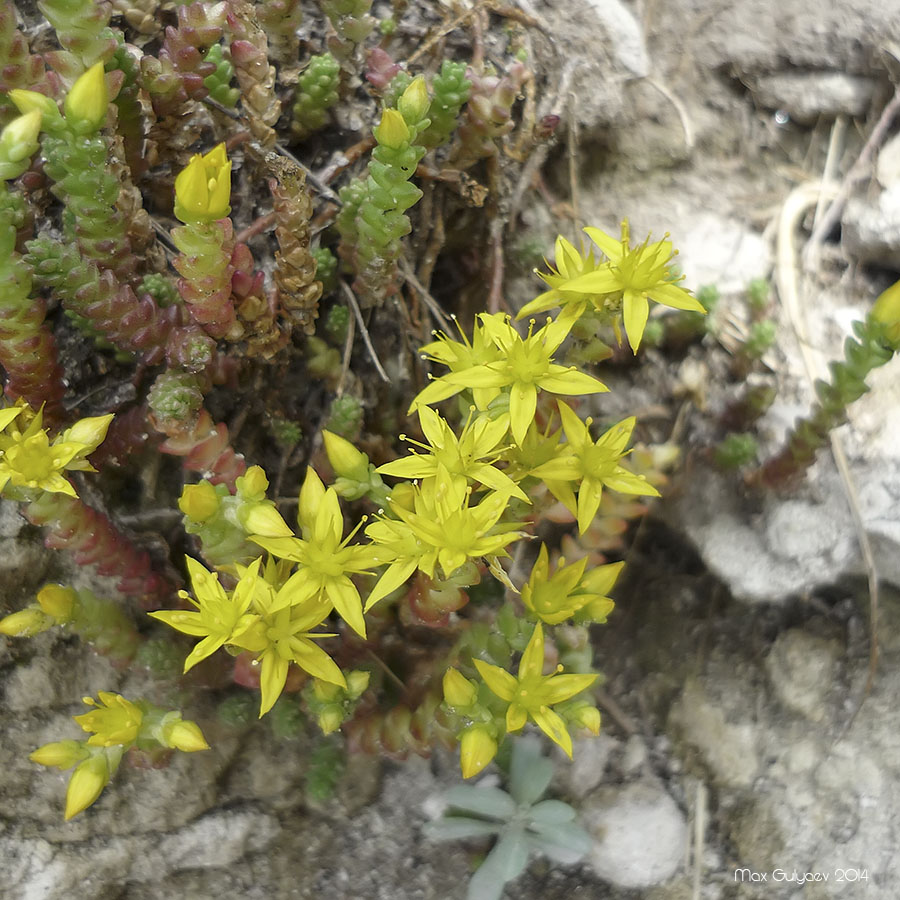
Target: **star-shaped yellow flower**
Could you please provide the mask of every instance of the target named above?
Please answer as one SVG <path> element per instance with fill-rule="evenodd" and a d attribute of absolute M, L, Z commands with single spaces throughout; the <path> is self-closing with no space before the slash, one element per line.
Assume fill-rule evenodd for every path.
<path fill-rule="evenodd" d="M 557 286 L 557 290 L 562 294 L 589 294 L 617 301 L 620 297 L 625 328 L 631 348 L 636 352 L 640 343 L 649 313 L 649 298 L 668 307 L 705 313 L 704 306 L 685 289 L 679 286 L 678 279 L 671 270 L 671 263 L 674 256 L 672 242 L 666 239 L 651 243 L 648 238 L 639 246 L 631 248 L 628 221 L 623 220 L 621 238 L 617 239 L 594 227 L 583 229 L 608 258 L 609 262 L 588 273 L 580 275 Z M 591 301 L 602 310 L 602 301 L 595 298 Z"/>
<path fill-rule="evenodd" d="M 544 638 L 542 625 L 538 622 L 521 658 L 517 677 L 501 668 L 477 659 L 472 661 L 490 690 L 509 704 L 506 715 L 506 727 L 509 732 L 519 731 L 530 718 L 572 758 L 572 741 L 564 720 L 550 707 L 573 697 L 593 684 L 599 676 L 595 674 L 561 674 L 563 666 L 558 666 L 555 674 L 543 675 L 544 657 Z"/>
<path fill-rule="evenodd" d="M 421 427 L 428 443 L 420 445 L 427 453 L 421 454 L 416 452 L 381 466 L 376 472 L 409 479 L 422 479 L 434 477 L 440 465 L 444 466 L 451 477 L 464 489 L 469 481 L 478 482 L 498 492 L 510 494 L 528 502 L 527 495 L 505 474 L 484 458 L 499 455 L 496 450 L 508 431 L 505 419 L 492 420 L 484 414 L 472 419 L 471 413 L 458 438 L 448 423 L 428 406 L 419 406 L 418 413 Z"/>
<path fill-rule="evenodd" d="M 532 474 L 545 480 L 553 493 L 577 518 L 580 534 L 586 531 L 598 510 L 604 485 L 626 494 L 659 496 L 658 492 L 643 476 L 634 474 L 620 465 L 635 424 L 635 417 L 630 417 L 614 425 L 594 443 L 588 430 L 591 420 L 583 422 L 573 410 L 560 401 L 558 406 L 571 454 L 560 456 L 534 469 Z M 577 507 L 574 492 L 565 482 L 579 480 Z"/>
<path fill-rule="evenodd" d="M 508 388 L 509 419 L 511 432 L 517 444 L 521 444 L 534 417 L 539 389 L 557 394 L 572 395 L 604 392 L 609 389 L 598 380 L 573 368 L 553 363 L 553 355 L 568 335 L 578 316 L 568 311 L 535 332 L 531 329 L 525 339 L 510 325 L 508 315 L 500 314 L 479 314 L 479 329 L 489 338 L 500 352 L 500 358 L 496 361 L 452 371 L 426 387 L 413 401 L 410 412 L 422 405 L 438 402 L 466 388 L 488 392 L 488 402 Z"/>
<path fill-rule="evenodd" d="M 535 273 L 551 288 L 525 305 L 519 312 L 516 318 L 521 319 L 560 306 L 571 306 L 577 308 L 578 316 L 582 313 L 590 295 L 581 295 L 571 292 L 564 293 L 559 290 L 561 286 L 587 273 L 594 272 L 598 267 L 598 263 L 594 258 L 593 250 L 579 252 L 570 242 L 560 235 L 556 238 L 555 251 L 556 270 L 548 263 L 550 273 L 544 273 L 534 269 Z"/>
<path fill-rule="evenodd" d="M 216 576 L 191 557 L 185 557 L 195 599 L 184 591 L 179 591 L 180 596 L 196 607 L 196 611 L 186 610 L 162 610 L 147 614 L 184 633 L 202 638 L 185 660 L 183 672 L 187 671 L 227 643 L 231 643 L 234 636 L 249 627 L 257 618 L 249 610 L 255 587 L 254 583 L 261 560 L 255 560 L 248 570 L 250 574 L 243 578 L 229 597 Z"/>
<path fill-rule="evenodd" d="M 298 518 L 304 538 L 251 536 L 251 540 L 278 557 L 300 563 L 300 567 L 289 580 L 293 594 L 293 603 L 298 605 L 314 599 L 330 603 L 349 626 L 363 638 L 366 634 L 361 597 L 349 575 L 367 573 L 378 560 L 373 548 L 367 545 L 349 545 L 361 524 L 343 539 L 343 517 L 338 496 L 333 487 L 326 489 L 315 471 L 309 466 L 299 497 Z"/>
<path fill-rule="evenodd" d="M 85 732 L 93 733 L 87 741 L 88 746 L 107 747 L 118 745 L 130 745 L 136 738 L 143 719 L 143 713 L 139 707 L 118 693 L 98 691 L 99 703 L 90 697 L 83 697 L 83 703 L 94 708 L 87 713 L 73 717 Z"/>
<path fill-rule="evenodd" d="M 75 488 L 62 473 L 68 470 L 95 471 L 87 460 L 87 456 L 95 451 L 104 438 L 113 415 L 84 418 L 51 441 L 42 423 L 42 411 L 34 412 L 23 404 L 0 411 L 0 492 L 6 487 L 36 489 L 76 496 Z"/>
<path fill-rule="evenodd" d="M 560 559 L 554 574 L 549 574 L 549 557 L 546 545 L 542 545 L 528 581 L 522 588 L 521 597 L 526 608 L 535 616 L 547 624 L 558 624 L 574 617 L 585 610 L 595 615 L 597 620 L 604 621 L 614 604 L 606 595 L 613 585 L 625 563 L 620 562 L 598 567 L 585 576 L 586 556 L 569 565 L 565 565 L 565 559 Z"/>
<path fill-rule="evenodd" d="M 261 691 L 260 717 L 270 710 L 283 691 L 290 665 L 294 663 L 316 678 L 346 688 L 346 681 L 339 667 L 323 649 L 314 643 L 314 639 L 334 637 L 334 634 L 312 632 L 331 612 L 331 604 L 315 599 L 296 604 L 295 573 L 278 590 L 264 578 L 254 578 L 253 601 L 252 607 L 257 617 L 249 627 L 235 634 L 231 642 L 235 646 L 258 654 L 257 660 L 261 665 L 260 687 Z M 250 571 L 239 566 L 242 581 Z"/>

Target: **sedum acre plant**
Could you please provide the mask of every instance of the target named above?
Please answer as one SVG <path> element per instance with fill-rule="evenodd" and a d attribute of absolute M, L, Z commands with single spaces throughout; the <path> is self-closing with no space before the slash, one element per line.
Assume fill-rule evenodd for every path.
<path fill-rule="evenodd" d="M 590 250 L 558 236 L 553 265 L 538 273 L 546 290 L 514 310 L 504 291 L 504 237 L 560 116 L 534 117 L 543 78 L 512 32 L 485 42 L 481 16 L 456 18 L 441 4 L 421 4 L 428 29 L 453 41 L 411 39 L 398 1 L 388 22 L 369 0 L 191 2 L 153 16 L 148 5 L 41 2 L 48 27 L 19 30 L 14 3 L 0 0 L 0 354 L 5 379 L 0 414 L 0 490 L 43 535 L 47 546 L 115 580 L 107 592 L 63 583 L 5 600 L 0 634 L 7 638 L 75 636 L 117 661 L 178 680 L 179 703 L 202 723 L 214 688 L 223 728 L 242 729 L 264 716 L 282 737 L 307 726 L 330 736 L 323 759 L 348 751 L 397 757 L 458 744 L 462 775 L 469 778 L 506 754 L 511 738 L 535 729 L 572 755 L 572 733 L 600 731 L 589 626 L 610 616 L 627 520 L 645 512 L 678 448 L 630 447 L 637 418 L 604 412 L 608 377 L 596 368 L 613 336 L 636 353 L 651 337 L 650 301 L 697 318 L 705 308 L 681 283 L 669 238 L 633 245 L 626 219 L 619 237 L 589 226 Z M 35 763 L 73 770 L 64 807 L 67 819 L 91 806 L 123 762 L 207 749 L 202 729 L 176 712 L 103 686 L 76 720 L 88 739 L 62 738 L 34 752 Z M 897 291 L 881 297 L 783 454 L 761 468 L 761 484 L 807 463 L 875 368 L 897 351 Z M 520 869 L 535 838 L 547 839 L 555 811 L 489 818 L 491 833 L 517 834 L 507 865 Z M 759 356 L 770 338 L 762 328 L 746 356 Z"/>

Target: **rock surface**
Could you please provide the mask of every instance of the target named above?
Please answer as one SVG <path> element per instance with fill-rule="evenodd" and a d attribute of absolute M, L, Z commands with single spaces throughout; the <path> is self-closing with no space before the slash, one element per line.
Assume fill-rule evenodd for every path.
<path fill-rule="evenodd" d="M 601 878 L 610 883 L 625 888 L 643 888 L 666 881 L 676 872 L 684 855 L 687 833 L 685 818 L 668 793 L 653 783 L 637 782 L 622 789 L 608 788 L 596 791 L 582 808 L 582 820 L 588 831 L 596 836 L 597 841 L 588 861 Z"/>

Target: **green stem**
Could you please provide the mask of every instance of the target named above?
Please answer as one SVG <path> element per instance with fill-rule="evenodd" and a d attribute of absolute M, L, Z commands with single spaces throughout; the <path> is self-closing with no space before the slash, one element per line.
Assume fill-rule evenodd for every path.
<path fill-rule="evenodd" d="M 775 487 L 802 473 L 814 463 L 817 451 L 828 445 L 831 432 L 847 421 L 847 407 L 869 390 L 865 380 L 872 370 L 889 362 L 895 351 L 887 337 L 885 327 L 870 317 L 852 324 L 855 337 L 848 337 L 844 344 L 845 359 L 830 364 L 831 376 L 829 381 L 817 381 L 815 387 L 818 399 L 809 416 L 798 420 L 790 433 L 782 450 L 765 462 L 751 479 L 765 487 Z"/>

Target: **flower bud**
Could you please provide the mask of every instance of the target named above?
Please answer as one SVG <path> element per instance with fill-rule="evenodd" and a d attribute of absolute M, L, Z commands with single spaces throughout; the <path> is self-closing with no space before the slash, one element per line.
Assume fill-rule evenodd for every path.
<path fill-rule="evenodd" d="M 599 734 L 601 723 L 601 713 L 594 707 L 586 704 L 579 707 L 570 715 L 573 722 L 589 731 L 595 736 Z"/>
<path fill-rule="evenodd" d="M 204 480 L 196 484 L 185 485 L 178 503 L 179 508 L 186 517 L 196 522 L 203 523 L 214 517 L 219 509 L 219 496 L 214 486 L 209 482 Z"/>
<path fill-rule="evenodd" d="M 83 762 L 76 768 L 69 781 L 66 798 L 65 821 L 69 820 L 95 802 L 110 779 L 109 763 L 105 754 L 101 753 L 91 757 Z"/>
<path fill-rule="evenodd" d="M 342 437 L 326 430 L 322 430 L 326 453 L 330 463 L 336 475 L 358 482 L 368 481 L 369 475 L 369 460 L 367 455 L 358 450 L 353 444 Z"/>
<path fill-rule="evenodd" d="M 469 778 L 481 772 L 494 758 L 498 749 L 497 742 L 485 725 L 476 725 L 468 728 L 462 733 L 460 740 L 460 759 L 463 778 Z"/>
<path fill-rule="evenodd" d="M 275 508 L 268 502 L 241 507 L 238 513 L 238 517 L 246 531 L 250 534 L 265 537 L 294 537 L 293 532 Z"/>
<path fill-rule="evenodd" d="M 602 624 L 606 622 L 609 615 L 615 607 L 614 601 L 607 597 L 599 597 L 586 604 L 579 612 L 579 621 L 589 622 Z"/>
<path fill-rule="evenodd" d="M 353 670 L 346 676 L 347 684 L 347 694 L 351 700 L 357 700 L 368 687 L 370 679 L 370 672 L 362 670 Z"/>
<path fill-rule="evenodd" d="M 97 62 L 83 73 L 75 82 L 64 99 L 64 110 L 67 121 L 82 131 L 96 131 L 104 124 L 109 103 L 109 96 L 102 62 Z"/>
<path fill-rule="evenodd" d="M 373 132 L 375 137 L 379 144 L 392 149 L 400 149 L 411 137 L 411 133 L 401 113 L 392 109 L 385 109 L 381 121 L 375 128 Z"/>
<path fill-rule="evenodd" d="M 42 117 L 39 110 L 33 109 L 13 120 L 0 132 L 0 179 L 15 179 L 29 167 L 31 157 L 39 147 L 38 137 L 40 130 Z"/>
<path fill-rule="evenodd" d="M 330 734 L 339 729 L 343 722 L 343 714 L 341 708 L 337 705 L 329 705 L 322 710 L 318 716 L 318 724 L 324 735 Z"/>
<path fill-rule="evenodd" d="M 47 630 L 57 624 L 53 618 L 49 616 L 38 607 L 28 607 L 24 609 L 9 615 L 0 620 L 0 634 L 15 637 L 30 637 Z"/>
<path fill-rule="evenodd" d="M 875 321 L 885 326 L 888 339 L 894 344 L 900 344 L 900 280 L 886 289 L 877 299 L 870 314 Z"/>
<path fill-rule="evenodd" d="M 51 98 L 39 92 L 21 89 L 13 89 L 7 94 L 21 114 L 25 114 L 38 109 L 41 114 L 41 129 L 50 132 L 55 132 L 64 127 L 64 122 L 55 101 Z"/>
<path fill-rule="evenodd" d="M 78 593 L 72 588 L 57 584 L 46 584 L 38 593 L 36 599 L 43 612 L 55 619 L 58 624 L 62 624 L 71 620 L 78 600 Z"/>
<path fill-rule="evenodd" d="M 321 702 L 331 702 L 335 700 L 342 694 L 343 690 L 341 686 L 315 678 L 313 682 L 313 691 L 315 698 Z"/>
<path fill-rule="evenodd" d="M 406 123 L 412 125 L 422 121 L 430 105 L 430 101 L 424 76 L 418 75 L 409 85 L 398 100 L 398 109 Z"/>
<path fill-rule="evenodd" d="M 175 719 L 164 728 L 164 743 L 168 746 L 186 752 L 195 752 L 210 749 L 198 725 L 192 721 L 186 721 L 179 719 Z"/>
<path fill-rule="evenodd" d="M 248 468 L 245 473 L 237 478 L 235 483 L 238 492 L 242 499 L 250 501 L 259 501 L 264 499 L 269 485 L 264 469 L 260 466 L 255 465 Z"/>
<path fill-rule="evenodd" d="M 224 142 L 205 155 L 193 155 L 187 167 L 176 176 L 175 189 L 176 198 L 174 211 L 177 218 L 184 223 L 208 223 L 225 217 L 230 213 L 231 162 L 227 159 Z"/>
<path fill-rule="evenodd" d="M 449 706 L 455 708 L 466 708 L 473 705 L 477 697 L 477 688 L 475 684 L 464 676 L 456 668 L 449 668 L 445 673 L 443 680 L 444 699 Z"/>
<path fill-rule="evenodd" d="M 83 760 L 89 753 L 82 743 L 72 740 L 64 740 L 45 744 L 28 755 L 31 761 L 47 767 L 54 767 L 64 770 Z"/>
<path fill-rule="evenodd" d="M 318 475 L 312 467 L 308 466 L 306 475 L 299 494 L 298 511 L 298 522 L 302 528 L 311 528 L 316 520 L 318 510 L 325 498 L 326 492 L 324 485 Z"/>

